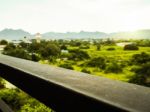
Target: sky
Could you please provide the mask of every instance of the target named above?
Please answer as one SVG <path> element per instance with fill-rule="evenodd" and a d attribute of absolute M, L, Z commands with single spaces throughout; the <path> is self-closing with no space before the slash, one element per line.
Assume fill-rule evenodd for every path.
<path fill-rule="evenodd" d="M 93 32 L 96 31 L 107 32 L 105 33 L 124 31 L 132 31 L 140 29 L 150 29 L 150 0 L 0 0 L 0 30 L 3 30 L 4 28 L 21 29 L 25 30 L 31 33 L 36 33 L 38 32 L 43 33 L 51 31 L 56 32 L 70 32 L 89 31 Z"/>

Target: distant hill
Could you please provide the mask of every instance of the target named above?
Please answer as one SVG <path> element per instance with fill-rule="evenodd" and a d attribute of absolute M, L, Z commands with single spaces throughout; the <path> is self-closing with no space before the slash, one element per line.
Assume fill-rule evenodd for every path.
<path fill-rule="evenodd" d="M 13 40 L 17 39 L 21 39 L 25 36 L 27 36 L 27 37 L 31 35 L 31 34 L 25 31 L 20 29 L 16 30 L 12 29 L 5 29 L 1 31 L 0 32 L 0 39 L 9 39 Z"/>
<path fill-rule="evenodd" d="M 41 35 L 45 38 L 55 38 L 60 39 L 58 38 L 69 39 L 67 38 L 72 39 L 78 39 L 83 38 L 81 39 L 86 38 L 102 38 L 107 36 L 107 34 L 102 32 L 89 32 L 82 31 L 78 32 L 72 32 L 62 33 L 48 32 Z"/>
<path fill-rule="evenodd" d="M 68 32 L 64 33 L 54 32 L 49 32 L 42 34 L 41 34 L 43 39 L 85 39 L 89 38 L 96 39 L 105 38 L 122 39 L 150 39 L 150 31 L 149 29 L 147 30 L 140 30 L 132 32 L 121 32 L 111 33 L 107 34 L 109 33 L 99 32 L 87 32 L 83 31 L 77 32 Z M 5 29 L 1 31 L 0 32 L 0 39 L 7 39 L 16 40 L 21 39 L 25 36 L 29 38 L 34 38 L 35 35 L 31 35 L 30 33 L 25 31 L 21 29 L 16 30 L 12 29 Z"/>
<path fill-rule="evenodd" d="M 109 37 L 117 39 L 150 39 L 150 30 L 136 30 L 138 31 L 128 32 L 123 32 L 113 33 L 109 34 Z"/>

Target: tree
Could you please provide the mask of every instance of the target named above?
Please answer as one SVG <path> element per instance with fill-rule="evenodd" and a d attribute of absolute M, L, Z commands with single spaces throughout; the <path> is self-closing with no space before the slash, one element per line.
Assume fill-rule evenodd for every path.
<path fill-rule="evenodd" d="M 5 40 L 1 40 L 0 43 L 0 45 L 7 45 L 9 43 Z"/>
<path fill-rule="evenodd" d="M 146 47 L 150 47 L 150 40 L 148 39 L 144 39 L 140 40 L 136 40 L 136 44 L 139 46 Z"/>
<path fill-rule="evenodd" d="M 103 57 L 99 57 L 91 59 L 88 63 L 87 61 L 87 65 L 93 67 L 97 67 L 103 69 L 106 67 L 105 58 Z"/>
<path fill-rule="evenodd" d="M 78 47 L 82 44 L 81 41 L 77 40 L 71 40 L 69 44 L 72 46 L 77 46 Z"/>
<path fill-rule="evenodd" d="M 70 51 L 70 55 L 69 59 L 74 60 L 80 60 L 89 59 L 90 57 L 86 51 L 82 51 L 82 50 L 77 49 L 75 50 Z"/>
<path fill-rule="evenodd" d="M 22 42 L 18 44 L 23 48 L 27 48 L 28 44 L 24 42 Z"/>
<path fill-rule="evenodd" d="M 17 47 L 12 43 L 9 43 L 9 45 L 8 43 L 4 49 L 4 52 L 12 50 L 13 50 Z"/>
<path fill-rule="evenodd" d="M 62 45 L 61 48 L 61 50 L 67 50 L 67 46 L 66 45 Z"/>
<path fill-rule="evenodd" d="M 51 43 L 48 44 L 44 47 L 40 49 L 40 53 L 43 58 L 49 58 L 51 56 L 58 56 L 60 53 L 60 48 L 54 44 L 49 44 Z"/>
<path fill-rule="evenodd" d="M 112 39 L 108 38 L 107 40 L 103 42 L 103 44 L 108 45 L 115 45 L 115 41 Z"/>
<path fill-rule="evenodd" d="M 96 45 L 98 51 L 99 50 L 101 49 L 101 45 L 99 44 Z"/>
<path fill-rule="evenodd" d="M 30 45 L 29 45 L 27 50 L 32 53 L 39 53 L 39 49 L 44 46 L 41 45 L 43 44 L 38 43 L 33 41 Z"/>

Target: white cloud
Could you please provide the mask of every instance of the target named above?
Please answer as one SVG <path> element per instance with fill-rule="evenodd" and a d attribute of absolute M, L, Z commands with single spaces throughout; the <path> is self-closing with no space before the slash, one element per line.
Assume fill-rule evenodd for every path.
<path fill-rule="evenodd" d="M 59 32 L 74 31 L 86 30 L 87 31 L 99 31 L 110 32 L 128 30 L 133 30 L 145 28 L 150 28 L 150 16 L 148 15 L 150 11 L 150 4 L 149 0 L 41 0 L 43 1 L 35 0 L 26 0 L 22 1 L 18 0 L 0 0 L 0 29 L 7 28 L 5 27 L 14 28 L 21 28 L 31 32 L 34 33 L 38 32 L 55 31 Z"/>

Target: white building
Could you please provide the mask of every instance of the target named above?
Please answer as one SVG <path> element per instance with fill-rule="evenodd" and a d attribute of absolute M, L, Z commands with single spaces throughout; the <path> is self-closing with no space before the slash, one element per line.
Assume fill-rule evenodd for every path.
<path fill-rule="evenodd" d="M 37 33 L 35 36 L 36 42 L 39 43 L 41 42 L 41 37 L 42 37 L 40 33 Z"/>
<path fill-rule="evenodd" d="M 22 41 L 25 43 L 29 44 L 33 43 L 26 37 L 24 37 Z"/>
<path fill-rule="evenodd" d="M 124 47 L 124 46 L 129 44 L 133 44 L 133 42 L 123 42 L 119 43 L 116 43 L 117 46 Z"/>

